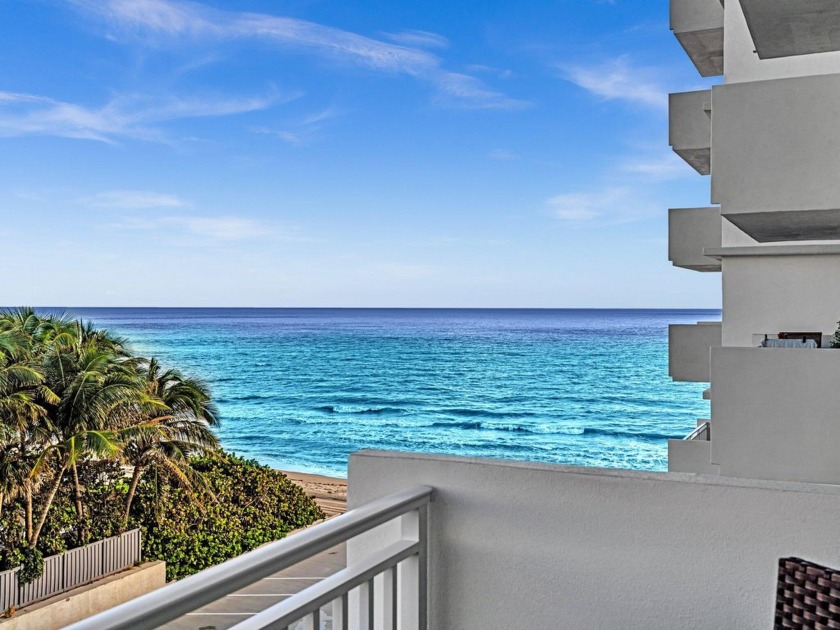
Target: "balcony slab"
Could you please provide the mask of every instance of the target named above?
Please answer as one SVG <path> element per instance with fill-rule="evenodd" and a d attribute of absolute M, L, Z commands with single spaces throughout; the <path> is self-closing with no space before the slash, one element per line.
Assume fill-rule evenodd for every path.
<path fill-rule="evenodd" d="M 723 75 L 724 35 L 724 12 L 720 0 L 670 0 L 670 26 L 675 36 L 701 75 L 706 77 Z"/>
<path fill-rule="evenodd" d="M 682 208 L 669 210 L 669 259 L 674 266 L 697 271 L 708 272 L 721 271 L 720 261 L 704 255 L 704 250 L 717 248 L 721 246 L 722 230 L 720 211 L 719 207 L 707 207 L 705 208 Z"/>
<path fill-rule="evenodd" d="M 770 59 L 836 51 L 840 50 L 840 4 L 835 0 L 739 0 L 754 44 L 756 52 L 761 59 Z"/>
<path fill-rule="evenodd" d="M 707 176 L 711 171 L 711 120 L 710 113 L 711 91 L 706 90 L 691 92 L 669 94 L 669 142 L 675 152 L 699 173 Z"/>

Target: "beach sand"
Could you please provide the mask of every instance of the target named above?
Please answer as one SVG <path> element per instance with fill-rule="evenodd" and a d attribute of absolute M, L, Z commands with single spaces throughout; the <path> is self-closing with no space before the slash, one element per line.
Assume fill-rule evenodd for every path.
<path fill-rule="evenodd" d="M 347 508 L 347 483 L 346 479 L 296 472 L 281 471 L 293 481 L 302 487 L 309 496 L 313 497 L 328 517 L 336 516 L 345 512 Z"/>

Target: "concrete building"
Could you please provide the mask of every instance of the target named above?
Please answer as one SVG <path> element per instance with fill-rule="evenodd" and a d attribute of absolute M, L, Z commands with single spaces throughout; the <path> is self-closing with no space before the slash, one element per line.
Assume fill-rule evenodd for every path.
<path fill-rule="evenodd" d="M 77 630 L 153 628 L 346 540 L 347 569 L 236 623 L 237 629 L 498 630 L 513 628 L 763 629 L 773 625 L 778 558 L 793 556 L 840 568 L 840 353 L 825 348 L 840 316 L 840 78 L 840 3 L 836 0 L 726 0 L 671 0 L 671 29 L 702 76 L 723 76 L 722 83 L 709 90 L 671 96 L 670 139 L 675 151 L 701 175 L 711 176 L 711 206 L 670 210 L 670 258 L 674 265 L 696 272 L 722 273 L 723 320 L 670 328 L 670 372 L 674 379 L 710 383 L 711 420 L 702 419 L 689 439 L 670 442 L 668 473 L 651 473 L 371 451 L 352 454 L 349 469 L 349 513 L 208 570 L 73 627 Z"/>
<path fill-rule="evenodd" d="M 836 447 L 840 432 L 840 412 L 834 400 L 840 375 L 840 355 L 828 347 L 840 319 L 840 292 L 833 289 L 840 280 L 840 24 L 840 2 L 800 0 L 771 2 L 763 0 L 672 0 L 671 28 L 702 76 L 722 75 L 722 82 L 709 90 L 671 95 L 669 135 L 673 150 L 702 175 L 710 175 L 711 207 L 669 210 L 669 258 L 675 266 L 695 271 L 721 273 L 723 314 L 720 323 L 673 326 L 670 332 L 670 375 L 677 381 L 710 382 L 711 418 L 698 421 L 699 428 L 684 440 L 672 440 L 669 445 L 669 470 L 737 477 L 840 484 L 840 460 Z"/>

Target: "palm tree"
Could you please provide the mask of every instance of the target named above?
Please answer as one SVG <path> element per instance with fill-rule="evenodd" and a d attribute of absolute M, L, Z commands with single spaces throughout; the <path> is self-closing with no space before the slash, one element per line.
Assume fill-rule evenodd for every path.
<path fill-rule="evenodd" d="M 44 384 L 44 376 L 32 354 L 31 337 L 22 330 L 9 325 L 10 321 L 0 314 L 0 513 L 6 502 L 21 494 L 26 496 L 26 517 L 27 533 L 31 533 L 32 517 L 32 494 L 34 482 L 31 477 L 33 462 L 33 450 L 44 437 L 40 422 L 46 412 L 40 400 L 56 402 L 56 397 Z"/>
<path fill-rule="evenodd" d="M 35 463 L 33 475 L 44 474 L 49 469 L 53 474 L 41 513 L 29 539 L 29 548 L 34 548 L 65 473 L 72 471 L 80 542 L 84 542 L 82 493 L 76 465 L 83 457 L 116 457 L 122 448 L 117 431 L 131 411 L 148 404 L 141 381 L 137 377 L 134 360 L 129 357 L 122 342 L 87 324 L 62 318 L 50 318 L 42 323 L 38 337 L 45 349 L 43 361 L 47 382 L 58 395 L 58 402 L 45 405 L 47 412 L 45 423 L 50 439 Z"/>
<path fill-rule="evenodd" d="M 123 526 L 127 525 L 131 507 L 141 475 L 146 469 L 155 468 L 166 471 L 189 489 L 197 478 L 189 463 L 190 457 L 217 450 L 219 446 L 218 440 L 210 428 L 218 424 L 218 413 L 205 384 L 197 379 L 186 378 L 176 370 L 163 370 L 155 358 L 147 362 L 144 374 L 147 395 L 163 404 L 162 409 L 149 408 L 146 414 L 127 432 L 123 452 L 124 459 L 134 468 L 124 510 Z"/>

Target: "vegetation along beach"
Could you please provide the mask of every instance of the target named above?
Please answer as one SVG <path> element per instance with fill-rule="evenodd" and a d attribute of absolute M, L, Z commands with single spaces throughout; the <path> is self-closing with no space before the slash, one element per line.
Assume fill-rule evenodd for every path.
<path fill-rule="evenodd" d="M 180 578 L 235 556 L 323 518 L 323 512 L 303 490 L 278 471 L 221 450 L 217 436 L 218 412 L 205 382 L 158 363 L 157 359 L 132 355 L 124 338 L 76 318 L 37 314 L 29 308 L 0 313 L 0 535 L 0 570 L 20 566 L 22 584 L 40 576 L 45 557 L 138 527 L 143 531 L 143 558 L 148 560 L 165 559 L 168 579 Z"/>

